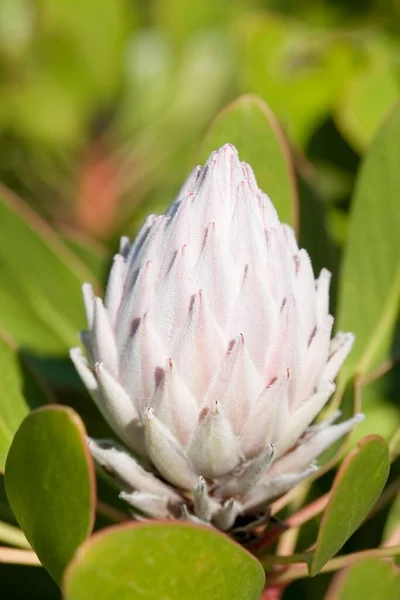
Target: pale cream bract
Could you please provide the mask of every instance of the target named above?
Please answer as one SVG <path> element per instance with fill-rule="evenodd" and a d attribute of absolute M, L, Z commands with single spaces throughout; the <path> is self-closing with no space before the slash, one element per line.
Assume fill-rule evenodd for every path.
<path fill-rule="evenodd" d="M 240 162 L 234 146 L 226 145 L 211 155 L 205 167 L 195 169 L 165 216 L 150 215 L 132 245 L 124 237 L 111 269 L 104 302 L 95 296 L 89 284 L 82 286 L 89 329 L 81 334 L 87 357 L 77 347 L 70 352 L 78 373 L 114 432 L 135 455 L 144 457 L 140 462 L 116 445 L 90 440 L 93 457 L 121 483 L 123 497 L 140 512 L 154 518 L 182 517 L 212 523 L 225 531 L 232 528 L 238 515 L 256 513 L 315 471 L 314 459 L 358 422 L 362 416 L 334 425 L 337 415 L 317 425 L 311 425 L 335 389 L 333 381 L 353 342 L 352 333 L 339 333 L 331 339 L 333 319 L 329 314 L 329 271 L 323 270 L 315 280 L 308 252 L 299 249 L 292 228 L 280 222 L 269 197 L 259 189 L 250 166 Z"/>

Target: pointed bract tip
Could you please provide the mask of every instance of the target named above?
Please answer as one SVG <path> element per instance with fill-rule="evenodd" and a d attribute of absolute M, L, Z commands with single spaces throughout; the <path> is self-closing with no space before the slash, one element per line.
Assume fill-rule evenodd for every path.
<path fill-rule="evenodd" d="M 69 350 L 69 355 L 72 360 L 76 359 L 74 358 L 79 358 L 83 356 L 83 355 L 82 351 L 80 347 L 74 347 Z"/>
<path fill-rule="evenodd" d="M 349 419 L 355 424 L 357 424 L 365 420 L 366 417 L 364 413 L 356 413 L 352 419 Z"/>

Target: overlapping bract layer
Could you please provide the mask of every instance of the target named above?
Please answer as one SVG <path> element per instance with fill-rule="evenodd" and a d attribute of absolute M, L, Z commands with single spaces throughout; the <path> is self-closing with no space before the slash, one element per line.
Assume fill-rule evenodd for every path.
<path fill-rule="evenodd" d="M 124 497 L 139 510 L 153 517 L 177 516 L 182 507 L 184 516 L 209 521 L 225 530 L 233 526 L 237 514 L 255 511 L 297 484 L 316 468 L 312 461 L 328 446 L 352 428 L 362 416 L 334 425 L 334 418 L 316 426 L 310 426 L 334 390 L 333 381 L 353 342 L 352 334 L 339 333 L 331 340 L 333 319 L 329 314 L 329 273 L 324 269 L 316 281 L 307 251 L 298 248 L 292 228 L 281 223 L 269 198 L 259 189 L 250 166 L 239 161 L 236 150 L 229 144 L 212 154 L 204 168 L 195 169 L 165 216 L 150 215 L 132 246 L 125 237 L 112 265 L 104 305 L 87 284 L 83 288 L 89 330 L 81 334 L 87 358 L 77 348 L 70 352 L 76 368 L 110 426 L 131 450 L 148 458 L 163 479 L 143 469 L 133 457 L 116 447 L 91 441 L 93 457 L 116 476 L 125 490 Z"/>

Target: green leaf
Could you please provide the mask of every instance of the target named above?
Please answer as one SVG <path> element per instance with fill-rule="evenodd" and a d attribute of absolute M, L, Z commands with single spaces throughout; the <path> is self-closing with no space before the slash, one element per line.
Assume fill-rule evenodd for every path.
<path fill-rule="evenodd" d="M 250 164 L 254 171 L 260 189 L 269 195 L 275 206 L 282 221 L 296 227 L 298 218 L 297 192 L 293 167 L 288 146 L 277 121 L 271 110 L 260 97 L 249 95 L 245 95 L 238 98 L 219 113 L 203 141 L 198 159 L 199 164 L 203 164 L 207 159 L 210 153 L 226 143 L 231 143 L 236 146 L 241 160 Z"/>
<path fill-rule="evenodd" d="M 43 144 L 49 147 L 73 147 L 82 142 L 88 134 L 88 121 L 92 115 L 113 100 L 123 79 L 125 63 L 123 57 L 125 48 L 132 30 L 134 9 L 128 0 L 104 0 L 100 3 L 95 0 L 56 2 L 52 0 L 37 0 L 31 15 L 32 27 L 35 22 L 35 11 L 46 17 L 41 20 L 40 28 L 35 28 L 25 61 L 13 62 L 14 78 L 9 80 L 6 93 L 3 97 L 6 115 L 10 115 L 12 126 L 18 136 L 33 143 L 35 148 Z M 14 21 L 18 21 L 18 17 L 14 15 Z M 98 25 L 93 27 L 93 21 Z"/>
<path fill-rule="evenodd" d="M 49 401 L 49 396 L 22 357 L 18 355 L 16 346 L 5 335 L 0 332 L 0 473 L 4 470 L 7 454 L 13 438 L 18 428 L 31 409 Z"/>
<path fill-rule="evenodd" d="M 4 188 L 0 187 L 0 221 L 2 225 L 2 234 L 0 238 L 0 324 L 4 326 L 22 347 L 45 354 L 61 353 L 77 342 L 77 331 L 84 323 L 80 286 L 84 280 L 94 281 L 90 272 L 47 225 L 14 195 Z"/>
<path fill-rule="evenodd" d="M 239 20 L 234 31 L 238 46 L 238 58 L 239 62 L 238 77 L 242 88 L 258 94 L 265 99 L 288 131 L 289 137 L 298 145 L 304 147 L 318 124 L 331 112 L 339 91 L 353 72 L 357 59 L 354 50 L 345 38 L 322 27 L 319 31 L 315 26 L 311 28 L 302 22 L 276 14 L 263 12 L 258 14 L 251 14 Z"/>
<path fill-rule="evenodd" d="M 60 45 L 68 50 L 61 65 L 54 56 L 43 56 L 39 50 L 37 58 L 43 69 L 43 61 L 57 76 L 57 65 L 59 68 L 58 78 L 63 77 L 66 90 L 71 87 L 79 87 L 88 94 L 96 94 L 93 103 L 113 98 L 122 79 L 124 64 L 122 58 L 125 46 L 133 28 L 135 9 L 128 0 L 104 0 L 100 3 L 95 0 L 87 0 L 83 3 L 79 0 L 71 0 L 67 3 L 48 0 L 39 0 L 38 4 L 46 16 L 42 26 L 42 37 L 38 40 L 47 42 L 47 51 L 56 48 L 59 40 L 64 43 Z M 73 78 L 67 85 L 68 77 L 72 72 Z M 98 27 L 92 26 L 95 21 Z"/>
<path fill-rule="evenodd" d="M 391 56 L 395 56 L 398 52 L 398 47 L 388 48 L 385 43 L 376 39 L 367 40 L 368 50 L 367 55 L 363 61 L 363 67 L 349 81 L 343 92 L 342 96 L 339 100 L 336 120 L 343 133 L 356 150 L 363 152 L 373 139 L 384 119 L 399 97 L 400 90 Z"/>
<path fill-rule="evenodd" d="M 215 28 L 224 27 L 231 21 L 235 14 L 236 7 L 228 0 L 220 0 L 216 2 L 212 0 L 204 0 L 198 3 L 188 3 L 184 0 L 170 0 L 166 3 L 165 0 L 156 0 L 154 3 L 155 7 L 154 12 L 155 23 L 159 31 L 167 31 L 171 40 L 176 45 L 182 46 L 186 41 L 191 40 L 202 31 L 209 31 Z"/>
<path fill-rule="evenodd" d="M 385 545 L 389 546 L 393 544 L 389 542 L 390 538 L 394 533 L 399 532 L 400 534 L 400 494 L 397 493 L 388 512 L 384 528 L 382 535 L 382 541 Z"/>
<path fill-rule="evenodd" d="M 378 434 L 389 442 L 395 433 L 400 427 L 400 407 L 397 403 L 392 401 L 388 392 L 393 373 L 392 372 L 363 387 L 360 393 L 362 394 L 362 411 L 365 415 L 365 420 L 359 424 L 351 436 L 351 440 L 354 444 L 363 437 L 370 434 Z"/>
<path fill-rule="evenodd" d="M 344 569 L 336 575 L 332 583 L 325 600 L 357 600 L 365 598 L 369 600 L 397 600 L 400 587 L 400 571 L 391 563 L 381 559 L 372 557 L 367 557 L 361 559 L 354 564 Z"/>
<path fill-rule="evenodd" d="M 0 520 L 16 525 L 17 523 L 13 514 L 7 498 L 5 487 L 4 476 L 3 474 L 0 474 Z"/>
<path fill-rule="evenodd" d="M 99 242 L 81 233 L 68 228 L 64 228 L 63 232 L 63 240 L 69 247 L 81 260 L 92 273 L 98 281 L 102 281 L 106 275 L 111 262 L 111 258 L 106 248 Z"/>
<path fill-rule="evenodd" d="M 21 529 L 17 527 L 6 522 L 0 521 L 0 544 L 6 544 L 14 547 L 31 550 L 31 547 Z"/>
<path fill-rule="evenodd" d="M 335 289 L 337 266 L 337 253 L 327 227 L 327 213 L 326 208 L 318 193 L 304 169 L 299 169 L 297 176 L 297 180 L 299 192 L 300 216 L 300 221 L 301 225 L 299 237 L 299 245 L 307 250 L 311 258 L 314 271 L 316 275 L 320 272 L 322 268 L 327 268 L 333 275 L 331 285 L 331 311 L 334 311 L 333 303 L 335 295 Z"/>
<path fill-rule="evenodd" d="M 7 458 L 5 477 L 7 495 L 11 506 L 20 525 L 43 565 L 58 583 L 63 571 L 77 548 L 91 532 L 94 519 L 95 491 L 95 482 L 93 465 L 87 446 L 85 429 L 80 419 L 72 409 L 59 406 L 52 406 L 39 409 L 31 413 L 23 422 L 14 439 Z"/>
<path fill-rule="evenodd" d="M 400 455 L 400 427 L 395 433 L 390 441 L 389 447 L 391 463 L 398 459 Z"/>
<path fill-rule="evenodd" d="M 362 439 L 356 448 L 350 452 L 342 464 L 336 476 L 332 487 L 330 500 L 322 516 L 315 548 L 310 565 L 310 575 L 315 576 L 331 557 L 335 555 L 359 526 L 370 511 L 379 497 L 386 483 L 390 468 L 387 442 L 378 436 L 369 436 Z"/>
<path fill-rule="evenodd" d="M 0 5 L 0 50 L 4 61 L 8 60 L 19 59 L 23 56 L 28 46 L 34 32 L 34 20 L 32 17 L 33 8 L 30 4 L 29 0 L 3 0 Z"/>
<path fill-rule="evenodd" d="M 258 600 L 264 585 L 264 572 L 258 561 L 226 536 L 212 529 L 183 523 L 153 523 L 123 526 L 103 530 L 80 548 L 65 575 L 63 588 L 66 600 L 107 600 L 114 597 L 120 600 L 160 598 L 170 599 L 247 600 Z"/>
<path fill-rule="evenodd" d="M 400 172 L 397 158 L 400 152 L 400 107 L 397 107 L 383 127 L 371 147 L 360 170 L 352 206 L 339 291 L 338 329 L 344 331 L 353 331 L 356 335 L 356 340 L 352 351 L 344 364 L 341 375 L 344 382 L 355 370 L 362 375 L 366 374 L 378 363 L 388 357 L 394 332 L 400 294 L 400 213 L 399 206 Z"/>

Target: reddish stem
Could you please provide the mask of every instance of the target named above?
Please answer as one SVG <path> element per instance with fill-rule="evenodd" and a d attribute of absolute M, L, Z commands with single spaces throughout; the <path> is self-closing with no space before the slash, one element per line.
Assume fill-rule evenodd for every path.
<path fill-rule="evenodd" d="M 281 600 L 282 597 L 286 587 L 286 585 L 273 584 L 268 586 L 267 586 L 264 590 L 261 596 L 260 600 Z"/>

